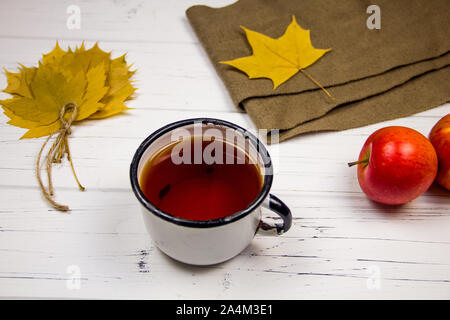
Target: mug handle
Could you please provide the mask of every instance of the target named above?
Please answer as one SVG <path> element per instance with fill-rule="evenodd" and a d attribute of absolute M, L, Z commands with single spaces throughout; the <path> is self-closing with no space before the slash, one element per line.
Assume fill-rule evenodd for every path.
<path fill-rule="evenodd" d="M 261 220 L 260 225 L 261 230 L 269 230 L 276 229 L 278 236 L 289 230 L 292 224 L 292 215 L 290 210 L 285 203 L 282 202 L 279 198 L 272 194 L 269 194 L 268 201 L 263 202 L 263 207 L 264 207 L 278 214 L 282 218 L 283 222 L 279 224 L 272 225 L 265 222 Z"/>

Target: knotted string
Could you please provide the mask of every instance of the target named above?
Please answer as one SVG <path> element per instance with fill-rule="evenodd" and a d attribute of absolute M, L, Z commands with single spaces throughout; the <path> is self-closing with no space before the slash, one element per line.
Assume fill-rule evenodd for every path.
<path fill-rule="evenodd" d="M 71 126 L 77 115 L 78 109 L 76 102 L 67 102 L 61 109 L 59 119 L 62 127 L 57 131 L 57 135 L 46 157 L 46 167 L 48 182 L 48 190 L 44 185 L 42 181 L 40 172 L 41 170 L 41 155 L 46 145 L 53 135 L 54 133 L 50 134 L 43 144 L 38 154 L 36 165 L 36 173 L 39 185 L 45 199 L 56 209 L 62 211 L 68 211 L 70 207 L 58 203 L 52 198 L 54 193 L 51 175 L 51 167 L 52 163 L 60 163 L 65 153 L 66 154 L 76 181 L 80 190 L 84 191 L 85 189 L 80 183 L 76 175 L 72 161 L 67 137 L 71 134 Z M 70 112 L 70 108 L 72 111 L 71 116 L 67 121 L 65 118 L 66 112 Z"/>

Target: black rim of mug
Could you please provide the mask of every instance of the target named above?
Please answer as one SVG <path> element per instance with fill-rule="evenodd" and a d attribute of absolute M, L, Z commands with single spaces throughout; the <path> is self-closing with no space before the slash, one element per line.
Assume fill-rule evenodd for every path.
<path fill-rule="evenodd" d="M 213 227 L 224 225 L 238 220 L 246 216 L 262 204 L 268 195 L 273 181 L 273 171 L 272 162 L 269 154 L 263 143 L 254 135 L 243 128 L 233 123 L 224 120 L 213 118 L 192 118 L 171 123 L 159 129 L 148 136 L 141 144 L 136 151 L 130 166 L 130 178 L 132 190 L 141 204 L 150 212 L 163 219 L 179 225 L 198 228 Z M 257 150 L 259 155 L 263 158 L 265 170 L 263 186 L 257 198 L 244 209 L 228 216 L 222 218 L 209 220 L 190 220 L 177 217 L 169 214 L 159 209 L 147 200 L 139 185 L 138 178 L 138 166 L 141 158 L 149 146 L 161 136 L 177 128 L 196 123 L 209 124 L 225 126 L 237 130 L 241 130 L 246 133 L 245 138 L 249 140 Z"/>

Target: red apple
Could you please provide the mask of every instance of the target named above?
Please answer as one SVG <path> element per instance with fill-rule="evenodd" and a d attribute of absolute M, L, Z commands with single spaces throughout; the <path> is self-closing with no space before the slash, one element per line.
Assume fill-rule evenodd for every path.
<path fill-rule="evenodd" d="M 359 161 L 349 163 L 349 167 L 358 163 L 357 172 L 359 183 L 363 191 L 373 200 L 381 203 L 394 205 L 406 203 L 418 197 L 428 189 L 435 179 L 438 167 L 438 161 L 436 153 L 430 141 L 420 133 L 410 128 L 397 126 L 383 128 L 376 131 L 368 137 L 359 155 Z"/>
<path fill-rule="evenodd" d="M 432 129 L 429 135 L 429 138 L 437 153 L 439 165 L 438 166 L 438 171 L 436 181 L 446 189 L 450 190 L 450 113 L 439 120 L 436 124 Z"/>

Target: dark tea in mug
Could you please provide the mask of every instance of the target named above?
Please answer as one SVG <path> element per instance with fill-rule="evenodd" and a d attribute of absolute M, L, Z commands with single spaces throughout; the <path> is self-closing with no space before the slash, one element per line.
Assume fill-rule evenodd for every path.
<path fill-rule="evenodd" d="M 244 209 L 256 199 L 262 188 L 263 180 L 259 167 L 244 150 L 235 145 L 221 140 L 206 141 L 199 137 L 193 137 L 188 140 L 172 143 L 158 151 L 148 160 L 143 169 L 140 179 L 140 187 L 146 198 L 159 209 L 173 216 L 189 220 L 209 220 L 222 218 L 231 215 Z"/>

